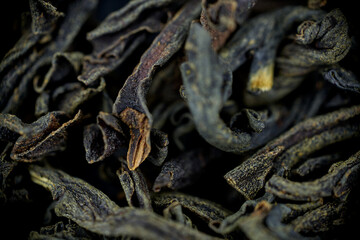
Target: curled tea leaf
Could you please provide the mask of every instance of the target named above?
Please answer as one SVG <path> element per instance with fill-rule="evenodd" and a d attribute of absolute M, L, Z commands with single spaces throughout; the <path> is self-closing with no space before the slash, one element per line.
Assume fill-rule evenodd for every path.
<path fill-rule="evenodd" d="M 274 165 L 274 161 L 278 158 L 288 149 L 292 146 L 311 137 L 334 128 L 339 124 L 344 124 L 358 118 L 360 111 L 360 106 L 354 106 L 349 108 L 345 108 L 334 112 L 308 119 L 296 125 L 279 137 L 270 142 L 251 157 L 245 161 L 240 165 L 226 174 L 225 178 L 231 186 L 232 186 L 246 197 L 251 199 L 255 197 L 257 192 L 262 189 L 265 183 L 264 180 Z M 348 132 L 352 134 L 356 134 L 356 126 L 353 130 Z M 257 182 L 250 176 L 256 176 Z"/>
<path fill-rule="evenodd" d="M 67 121 L 63 121 L 66 119 L 66 115 L 61 112 L 52 112 L 40 118 L 35 122 L 26 126 L 23 130 L 24 133 L 17 139 L 11 153 L 11 158 L 17 161 L 32 162 L 40 159 L 48 155 L 50 155 L 58 151 L 62 151 L 65 149 L 68 132 L 68 128 L 69 128 L 81 121 L 82 117 L 81 110 L 74 116 L 74 118 Z"/>
<path fill-rule="evenodd" d="M 329 173 L 320 178 L 313 181 L 307 182 L 295 182 L 275 175 L 270 178 L 265 187 L 267 191 L 275 195 L 280 198 L 303 201 L 315 201 L 323 197 L 329 197 L 334 195 L 334 189 L 340 180 L 348 170 L 353 169 L 358 171 L 359 167 L 358 166 L 360 162 L 360 151 L 352 156 L 347 160 L 339 164 L 335 164 L 330 168 Z M 347 192 L 345 192 L 336 197 L 339 197 Z M 347 174 L 350 175 L 351 171 Z"/>
<path fill-rule="evenodd" d="M 116 100 L 113 106 L 113 113 L 124 121 L 131 128 L 131 137 L 127 160 L 130 171 L 136 169 L 147 157 L 150 152 L 150 137 L 149 133 L 152 123 L 152 119 L 145 102 L 145 95 L 151 83 L 152 77 L 156 69 L 164 65 L 180 48 L 185 38 L 191 21 L 199 14 L 200 8 L 199 4 L 195 1 L 191 1 L 185 4 L 154 40 L 149 48 L 141 57 L 139 65 L 135 68 L 133 73 L 129 76 L 121 90 L 119 92 Z"/>
<path fill-rule="evenodd" d="M 93 124 L 85 127 L 84 132 L 84 136 L 83 141 L 86 155 L 86 159 L 89 163 L 93 163 L 101 161 L 113 154 L 118 149 L 125 146 L 126 140 L 125 135 L 120 124 L 119 125 L 118 119 L 111 114 L 103 112 L 100 112 L 97 118 L 97 124 Z"/>

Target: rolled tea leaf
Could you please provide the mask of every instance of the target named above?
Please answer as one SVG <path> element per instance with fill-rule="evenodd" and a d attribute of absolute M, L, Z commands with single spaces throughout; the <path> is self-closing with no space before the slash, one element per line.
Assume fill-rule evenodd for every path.
<path fill-rule="evenodd" d="M 85 127 L 84 132 L 84 136 L 83 141 L 86 155 L 86 159 L 89 163 L 93 163 L 101 161 L 113 154 L 117 150 L 122 147 L 125 147 L 126 142 L 126 138 L 118 119 L 111 114 L 103 112 L 99 112 L 99 114 L 97 117 L 97 124 L 93 124 Z"/>

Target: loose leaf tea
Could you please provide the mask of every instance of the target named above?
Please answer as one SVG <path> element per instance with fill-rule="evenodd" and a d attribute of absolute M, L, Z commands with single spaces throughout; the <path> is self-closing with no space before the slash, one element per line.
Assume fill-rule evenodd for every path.
<path fill-rule="evenodd" d="M 253 239 L 347 239 L 357 235 L 360 210 L 360 147 L 360 77 L 358 12 L 356 8 L 344 1 L 306 0 L 297 1 L 263 0 L 133 0 L 112 1 L 82 0 L 29 0 L 25 1 L 11 1 L 1 10 L 2 34 L 7 41 L 0 46 L 0 196 L 1 238 L 41 240 L 46 239 L 227 239 L 232 240 Z"/>

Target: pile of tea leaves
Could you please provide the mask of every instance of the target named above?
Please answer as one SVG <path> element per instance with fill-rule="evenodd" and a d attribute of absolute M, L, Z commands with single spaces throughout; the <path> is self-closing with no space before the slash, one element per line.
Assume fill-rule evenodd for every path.
<path fill-rule="evenodd" d="M 357 9 L 345 1 L 307 0 L 137 0 L 126 1 L 101 0 L 12 0 L 1 8 L 0 20 L 3 40 L 0 47 L 0 198 L 1 238 L 38 240 L 49 239 L 85 240 L 136 239 L 342 239 L 357 235 L 360 211 L 360 59 L 358 18 Z"/>

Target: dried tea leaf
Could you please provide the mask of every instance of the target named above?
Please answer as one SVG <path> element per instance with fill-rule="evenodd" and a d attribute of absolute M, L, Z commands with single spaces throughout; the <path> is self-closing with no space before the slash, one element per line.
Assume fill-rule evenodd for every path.
<path fill-rule="evenodd" d="M 65 13 L 58 12 L 56 8 L 48 2 L 46 2 L 43 0 L 31 0 L 30 3 L 30 9 L 32 17 L 32 26 L 31 26 L 33 34 L 41 34 L 53 32 L 51 30 L 55 27 L 55 23 L 57 22 L 59 17 L 63 17 Z"/>
<path fill-rule="evenodd" d="M 302 177 L 307 176 L 308 176 L 317 170 L 328 167 L 335 162 L 341 159 L 339 154 L 334 154 L 332 155 L 326 155 L 314 158 L 310 158 L 308 159 L 301 165 L 292 172 Z"/>
<path fill-rule="evenodd" d="M 283 221 L 284 217 L 290 213 L 291 213 L 291 209 L 287 206 L 283 204 L 279 204 L 274 206 L 273 207 L 266 218 L 265 221 L 266 226 L 271 230 L 273 234 L 277 236 L 280 239 L 296 239 L 301 240 L 310 239 L 301 235 L 295 231 L 293 226 L 291 225 L 284 224 Z M 314 238 L 310 238 L 313 239 L 317 239 L 316 237 Z"/>
<path fill-rule="evenodd" d="M 246 197 L 252 199 L 260 189 L 262 189 L 264 185 L 264 181 L 254 181 L 252 176 L 258 176 L 264 180 L 274 165 L 274 161 L 286 150 L 292 146 L 306 139 L 331 129 L 338 125 L 343 124 L 353 119 L 357 119 L 360 113 L 360 106 L 352 106 L 354 107 L 344 108 L 333 112 L 308 119 L 296 125 L 279 137 L 270 142 L 251 157 L 240 165 L 226 174 L 225 177 L 229 184 Z M 266 158 L 271 161 L 269 162 L 263 159 L 262 155 L 268 157 L 270 152 L 275 151 L 276 147 L 278 149 L 275 154 L 270 155 L 270 158 Z"/>
<path fill-rule="evenodd" d="M 307 158 L 311 154 L 332 144 L 356 137 L 360 135 L 360 126 L 352 124 L 333 128 L 323 132 L 312 137 L 307 138 L 291 147 L 283 153 L 281 157 L 277 161 L 277 165 L 282 165 L 277 168 L 282 170 L 279 171 L 285 171 L 285 174 L 289 173 L 292 168 L 302 160 Z"/>
<path fill-rule="evenodd" d="M 51 42 L 43 47 L 40 51 L 35 48 L 33 50 L 26 58 L 19 61 L 17 70 L 12 68 L 10 72 L 6 73 L 5 79 L 0 83 L 9 86 L 5 88 L 0 87 L 1 91 L 4 90 L 5 97 L 0 100 L 0 107 L 2 108 L 2 112 L 9 113 L 16 113 L 19 107 L 26 98 L 30 83 L 40 68 L 49 64 L 54 54 L 58 52 L 66 51 L 89 16 L 91 12 L 95 7 L 97 3 L 97 0 L 78 0 L 80 1 L 71 2 L 68 7 L 65 17 L 58 29 L 57 34 Z"/>
<path fill-rule="evenodd" d="M 266 191 L 271 193 L 280 198 L 285 199 L 303 201 L 315 201 L 321 198 L 330 196 L 339 197 L 345 193 L 338 194 L 338 196 L 334 196 L 334 190 L 337 184 L 341 185 L 343 184 L 339 182 L 345 175 L 351 169 L 354 173 L 360 169 L 358 166 L 360 163 L 360 151 L 352 156 L 347 160 L 338 164 L 334 164 L 331 169 L 330 167 L 329 173 L 316 180 L 308 182 L 295 182 L 276 175 L 273 175 L 267 183 L 265 187 Z M 348 176 L 344 177 L 347 178 Z"/>
<path fill-rule="evenodd" d="M 49 112 L 50 102 L 50 95 L 49 91 L 45 91 L 47 92 L 43 92 L 37 97 L 35 105 L 35 109 L 34 113 L 35 117 L 39 118 Z"/>
<path fill-rule="evenodd" d="M 88 85 L 113 70 L 127 59 L 130 55 L 140 44 L 146 40 L 147 33 L 156 33 L 161 31 L 164 26 L 163 19 L 166 14 L 165 12 L 158 9 L 156 9 L 171 3 L 171 1 L 133 1 L 123 8 L 111 14 L 95 29 L 88 33 L 87 37 L 92 43 L 94 47 L 93 53 L 89 56 L 85 56 L 83 67 L 83 73 L 77 78 L 81 81 Z M 140 18 L 139 14 L 146 10 L 148 11 L 153 10 L 152 14 Z M 136 12 L 130 11 L 137 5 Z"/>
<path fill-rule="evenodd" d="M 101 161 L 113 154 L 118 149 L 125 146 L 126 140 L 125 135 L 118 121 L 118 119 L 111 114 L 103 112 L 99 112 L 99 114 L 97 117 L 97 124 L 93 124 L 85 127 L 84 132 L 83 144 L 84 144 L 86 156 L 87 163 L 93 163 Z"/>
<path fill-rule="evenodd" d="M 142 56 L 139 64 L 128 78 L 119 93 L 113 107 L 113 113 L 130 127 L 131 139 L 127 158 L 129 169 L 134 170 L 144 161 L 150 152 L 150 137 L 149 133 L 152 123 L 152 119 L 145 103 L 145 95 L 151 83 L 151 80 L 156 68 L 163 66 L 180 48 L 186 36 L 190 23 L 198 14 L 200 10 L 200 6 L 194 1 L 190 1 L 181 9 L 154 40 L 149 48 Z"/>
<path fill-rule="evenodd" d="M 85 87 L 79 82 L 71 83 L 67 83 L 55 89 L 52 94 L 51 99 L 53 106 L 56 110 L 59 110 L 71 115 L 81 107 L 85 103 L 95 96 L 102 92 L 105 89 L 106 85 L 105 79 L 101 78 L 98 86 L 91 87 L 89 86 Z"/>
<path fill-rule="evenodd" d="M 187 195 L 182 193 L 174 192 L 169 193 L 161 193 L 152 195 L 152 199 L 155 205 L 161 207 L 166 207 L 170 205 L 175 201 L 179 204 L 184 208 L 194 213 L 207 222 L 207 223 L 217 221 L 222 221 L 226 217 L 232 213 L 229 210 L 225 209 L 219 205 L 210 201 L 193 196 Z"/>
<path fill-rule="evenodd" d="M 146 209 L 152 211 L 151 199 L 148 187 L 145 178 L 139 168 L 132 171 L 129 170 L 125 164 L 122 164 L 122 168 L 117 171 L 116 173 L 119 179 L 124 190 L 127 201 L 130 206 L 134 206 L 134 192 L 136 195 L 138 207 Z"/>
<path fill-rule="evenodd" d="M 284 222 L 288 222 L 295 219 L 295 218 L 303 215 L 307 212 L 311 211 L 323 205 L 324 203 L 323 199 L 320 199 L 320 200 L 313 202 L 309 202 L 301 204 L 297 204 L 291 203 L 285 204 L 287 207 L 291 209 L 291 211 L 285 214 L 284 215 L 282 221 Z"/>
<path fill-rule="evenodd" d="M 130 137 L 129 148 L 127 154 L 127 160 L 129 169 L 132 170 L 136 169 L 146 158 L 149 154 L 151 150 L 149 121 L 145 114 L 137 111 L 131 108 L 126 108 L 120 115 L 122 121 L 128 126 L 130 130 Z"/>
<path fill-rule="evenodd" d="M 136 21 L 140 17 L 142 13 L 149 10 L 153 10 L 159 8 L 164 7 L 176 1 L 173 0 L 136 0 L 130 2 L 124 7 L 110 14 L 99 26 L 99 27 L 88 33 L 88 39 L 94 39 L 99 37 L 105 34 L 117 32 L 127 27 Z M 183 2 L 182 0 L 177 2 Z"/>
<path fill-rule="evenodd" d="M 220 153 L 214 149 L 196 149 L 191 151 L 186 152 L 164 163 L 162 167 L 161 171 L 154 181 L 153 191 L 158 192 L 164 187 L 169 188 L 175 190 L 180 189 L 187 186 L 191 184 L 198 178 L 200 173 L 209 162 L 214 159 L 220 155 Z"/>
<path fill-rule="evenodd" d="M 291 224 L 294 226 L 295 231 L 305 234 L 306 233 L 317 233 L 326 231 L 338 224 L 340 222 L 342 213 L 345 207 L 343 203 L 334 202 L 330 202 L 314 210 L 308 212 L 294 220 Z"/>
<path fill-rule="evenodd" d="M 50 226 L 42 227 L 39 232 L 34 231 L 30 232 L 28 240 L 29 239 L 30 240 L 59 239 L 67 239 L 71 240 L 74 239 L 91 240 L 96 239 L 100 239 L 100 236 L 97 236 L 97 235 L 86 230 L 77 225 L 78 224 L 72 223 L 64 224 L 64 223 L 60 221 L 55 224 Z"/>
<path fill-rule="evenodd" d="M 233 71 L 243 64 L 247 59 L 248 52 L 252 54 L 252 61 L 249 76 L 249 80 L 247 86 L 247 90 L 253 92 L 268 91 L 274 86 L 274 74 L 275 62 L 278 46 L 285 36 L 286 33 L 290 30 L 294 23 L 303 21 L 309 19 L 315 19 L 322 15 L 322 11 L 313 10 L 303 7 L 288 6 L 272 12 L 260 15 L 246 22 L 234 35 L 224 48 L 220 52 L 220 56 L 227 62 Z"/>
<path fill-rule="evenodd" d="M 169 143 L 168 136 L 167 134 L 159 130 L 153 128 L 150 133 L 151 139 L 151 151 L 149 155 L 148 160 L 152 163 L 157 166 L 161 166 L 165 160 L 168 154 L 168 147 Z"/>
<path fill-rule="evenodd" d="M 336 69 L 325 70 L 323 73 L 324 79 L 325 79 L 336 86 L 337 87 L 341 89 L 358 93 L 360 93 L 360 83 L 359 81 L 353 72 L 346 70 L 343 68 L 334 68 Z"/>
<path fill-rule="evenodd" d="M 328 0 L 308 0 L 308 7 L 312 9 L 317 9 L 322 7 L 326 5 L 327 1 Z"/>
<path fill-rule="evenodd" d="M 204 28 L 210 33 L 212 41 L 212 45 L 215 51 L 216 51 L 222 47 L 231 33 L 235 30 L 237 25 L 235 19 L 236 15 L 237 3 L 236 1 L 232 1 L 220 0 L 214 2 L 205 0 L 202 0 L 202 10 L 201 14 L 200 21 Z"/>
<path fill-rule="evenodd" d="M 50 87 L 51 85 L 55 86 L 60 84 L 66 80 L 71 79 L 75 79 L 80 69 L 80 66 L 83 56 L 82 52 L 72 52 L 68 53 L 58 52 L 53 55 L 51 67 L 41 82 L 39 77 L 35 77 L 33 82 L 34 90 L 38 93 L 42 93 L 45 89 Z"/>
<path fill-rule="evenodd" d="M 1 183 L 0 191 L 5 188 L 6 184 L 6 180 L 9 175 L 17 164 L 17 162 L 11 160 L 10 157 L 10 152 L 13 145 L 12 143 L 8 143 L 3 150 L 0 155 L 0 178 L 1 180 L 0 185 Z M 1 196 L 0 198 L 1 200 Z"/>
<path fill-rule="evenodd" d="M 348 34 L 348 26 L 344 14 L 338 9 L 333 10 L 320 20 L 316 22 L 312 21 L 304 21 L 298 28 L 298 33 L 295 38 L 296 42 L 287 45 L 283 48 L 277 61 L 280 70 L 280 74 L 290 76 L 302 75 L 321 65 L 328 65 L 336 63 L 343 59 L 349 51 L 351 44 L 351 40 Z M 313 46 L 312 48 L 308 46 Z"/>
<path fill-rule="evenodd" d="M 273 234 L 272 234 L 271 230 L 266 227 L 263 223 L 263 222 L 270 211 L 272 206 L 268 203 L 264 201 L 259 203 L 255 206 L 254 210 L 249 216 L 245 216 L 239 219 L 237 223 L 239 228 L 243 231 L 246 236 L 251 239 L 267 239 L 274 240 L 279 238 Z"/>
<path fill-rule="evenodd" d="M 0 113 L 0 140 L 10 142 L 15 142 L 22 133 L 23 135 L 23 130 L 26 125 L 26 124 L 21 121 L 17 116 L 9 114 L 6 114 Z"/>
<path fill-rule="evenodd" d="M 259 190 L 259 186 L 264 186 L 266 177 L 272 168 L 274 159 L 284 151 L 285 147 L 280 145 L 272 150 L 268 150 L 262 153 L 258 153 L 249 158 L 238 167 L 228 172 L 224 177 L 228 183 L 244 196 L 247 199 L 254 199 L 254 198 Z"/>
<path fill-rule="evenodd" d="M 257 0 L 220 0 L 214 1 L 202 0 L 202 11 L 200 21 L 204 28 L 210 33 L 212 41 L 212 45 L 215 51 L 219 50 L 223 46 L 234 30 L 236 30 L 237 24 L 242 24 L 246 18 L 250 10 L 255 4 Z"/>
<path fill-rule="evenodd" d="M 38 58 L 40 53 L 31 50 L 36 44 L 40 42 L 42 37 L 47 38 L 51 38 L 49 35 L 54 28 L 53 24 L 57 22 L 62 13 L 56 11 L 55 7 L 51 5 L 51 4 L 41 0 L 30 0 L 30 6 L 32 21 L 32 26 L 19 40 L 15 45 L 5 56 L 0 65 L 0 76 L 2 80 L 0 84 L 0 96 L 2 96 L 0 100 L 0 108 L 3 109 L 17 85 L 19 84 L 21 75 L 25 73 Z M 16 69 L 11 67 L 17 65 Z"/>
<path fill-rule="evenodd" d="M 195 23 L 191 26 L 188 39 L 185 47 L 189 60 L 181 65 L 181 69 L 188 105 L 198 131 L 203 138 L 212 145 L 224 151 L 239 153 L 247 150 L 251 148 L 251 138 L 250 134 L 244 132 L 236 133 L 230 130 L 220 118 L 219 114 L 224 102 L 224 93 L 222 87 L 225 78 L 231 78 L 231 74 L 229 75 L 224 64 L 217 58 L 210 45 L 210 36 L 199 24 Z"/>
<path fill-rule="evenodd" d="M 24 134 L 21 135 L 16 141 L 11 153 L 11 159 L 18 161 L 30 162 L 39 160 L 44 157 L 52 154 L 58 151 L 63 151 L 66 147 L 66 142 L 69 128 L 78 123 L 82 118 L 82 114 L 80 110 L 74 117 L 68 121 L 64 122 L 65 114 L 61 112 L 51 112 L 35 121 L 34 123 L 30 124 L 23 129 Z"/>
<path fill-rule="evenodd" d="M 247 200 L 243 203 L 238 211 L 228 216 L 223 220 L 221 222 L 215 221 L 209 223 L 209 226 L 216 232 L 220 234 L 227 234 L 232 232 L 236 229 L 238 228 L 238 221 L 244 216 L 250 212 L 248 211 L 253 211 L 256 206 L 257 205 L 261 202 L 265 201 L 268 203 L 270 203 L 274 201 L 274 197 L 272 194 L 266 193 L 263 196 L 257 199 L 253 200 Z"/>
<path fill-rule="evenodd" d="M 168 221 L 156 214 L 146 210 L 131 208 L 121 208 L 112 201 L 103 193 L 82 180 L 71 176 L 62 171 L 32 165 L 29 170 L 33 181 L 47 189 L 52 193 L 53 198 L 58 200 L 55 206 L 55 212 L 58 216 L 62 216 L 70 219 L 75 222 L 80 226 L 90 231 L 107 236 L 117 237 L 120 236 L 130 236 L 138 238 L 151 239 L 167 238 L 176 239 L 218 239 L 171 221 Z"/>
<path fill-rule="evenodd" d="M 183 212 L 181 204 L 176 200 L 174 200 L 170 205 L 163 210 L 163 214 L 165 218 L 170 219 L 174 219 L 174 217 L 176 221 L 188 227 L 197 229 L 196 228 L 196 226 L 192 224 L 192 222 L 190 218 L 186 215 Z"/>

